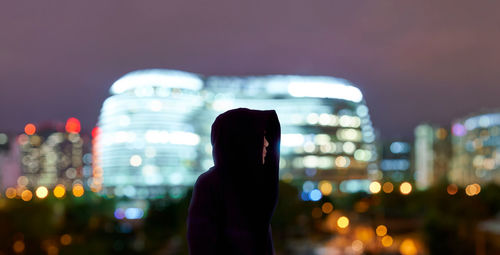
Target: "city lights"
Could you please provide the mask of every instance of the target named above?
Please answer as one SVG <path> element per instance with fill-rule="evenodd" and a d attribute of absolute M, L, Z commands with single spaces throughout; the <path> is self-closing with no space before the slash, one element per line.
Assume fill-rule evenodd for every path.
<path fill-rule="evenodd" d="M 337 222 L 337 226 L 340 228 L 347 228 L 349 225 L 349 220 L 346 216 L 342 216 L 338 218 Z"/>
<path fill-rule="evenodd" d="M 326 196 L 331 194 L 333 189 L 332 184 L 328 181 L 324 180 L 319 182 L 318 186 L 322 194 Z"/>
<path fill-rule="evenodd" d="M 479 184 L 475 183 L 476 184 L 471 184 L 466 186 L 465 191 L 468 196 L 474 196 L 480 193 L 481 189 L 481 186 Z"/>
<path fill-rule="evenodd" d="M 36 126 L 34 124 L 30 123 L 28 123 L 27 125 L 26 123 L 24 130 L 27 135 L 31 135 L 35 134 L 36 130 Z"/>
<path fill-rule="evenodd" d="M 321 209 L 323 213 L 328 214 L 332 212 L 333 211 L 333 207 L 332 203 L 328 202 L 326 202 L 322 205 Z"/>
<path fill-rule="evenodd" d="M 66 132 L 71 133 L 79 133 L 81 129 L 81 125 L 79 120 L 73 117 L 72 117 L 67 120 L 65 128 Z"/>
<path fill-rule="evenodd" d="M 373 182 L 371 182 L 369 188 L 370 192 L 374 194 L 379 193 L 381 189 L 381 186 L 379 182 L 375 181 Z"/>
<path fill-rule="evenodd" d="M 48 193 L 48 189 L 46 187 L 42 186 L 41 186 L 36 189 L 35 194 L 39 199 L 43 199 L 47 197 Z"/>
<path fill-rule="evenodd" d="M 409 195 L 407 194 L 411 193 L 412 189 L 412 185 L 408 182 L 403 182 L 400 186 L 400 190 L 401 194 L 405 195 Z"/>
<path fill-rule="evenodd" d="M 385 182 L 382 187 L 382 190 L 386 193 L 391 193 L 393 191 L 394 187 L 392 183 L 390 182 Z"/>
<path fill-rule="evenodd" d="M 400 245 L 400 249 L 398 250 L 400 251 L 402 255 L 416 255 L 418 252 L 417 248 L 413 240 L 409 238 L 405 239 L 404 239 Z"/>
<path fill-rule="evenodd" d="M 21 197 L 23 201 L 29 201 L 31 200 L 33 195 L 31 191 L 29 190 L 25 190 L 21 193 Z"/>
<path fill-rule="evenodd" d="M 5 192 L 5 196 L 10 199 L 12 199 L 16 197 L 17 193 L 16 189 L 11 187 L 7 188 Z"/>
<path fill-rule="evenodd" d="M 382 236 L 381 242 L 384 247 L 388 247 L 392 246 L 393 242 L 393 238 L 391 236 L 387 235 L 383 237 Z"/>
<path fill-rule="evenodd" d="M 74 185 L 72 189 L 72 192 L 75 197 L 80 197 L 84 195 L 84 188 L 82 184 L 78 184 L 78 183 Z"/>
<path fill-rule="evenodd" d="M 64 197 L 66 193 L 66 190 L 64 186 L 65 185 L 59 184 L 54 188 L 53 193 L 56 198 L 60 198 Z"/>
<path fill-rule="evenodd" d="M 352 86 L 347 85 L 346 82 L 338 79 L 330 78 L 323 78 L 319 77 L 315 80 L 309 79 L 304 79 L 300 77 L 296 77 L 290 76 L 290 80 L 288 84 L 288 91 L 292 96 L 297 97 L 320 97 L 333 98 L 349 100 L 355 102 L 359 102 L 363 99 L 361 92 L 356 88 Z"/>
<path fill-rule="evenodd" d="M 447 187 L 447 193 L 450 195 L 454 195 L 458 192 L 458 188 L 456 184 L 449 184 Z"/>
<path fill-rule="evenodd" d="M 383 237 L 384 236 L 387 234 L 387 227 L 383 225 L 379 225 L 378 227 L 377 225 L 376 232 L 377 236 Z"/>

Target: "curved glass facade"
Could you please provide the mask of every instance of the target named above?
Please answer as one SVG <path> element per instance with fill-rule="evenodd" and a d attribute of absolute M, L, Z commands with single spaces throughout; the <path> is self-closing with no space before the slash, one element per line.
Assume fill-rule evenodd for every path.
<path fill-rule="evenodd" d="M 453 158 L 451 170 L 449 174 L 450 181 L 463 186 L 475 183 L 480 183 L 493 182 L 500 184 L 500 112 L 492 112 L 468 117 L 454 122 L 452 128 L 452 134 Z"/>
<path fill-rule="evenodd" d="M 192 170 L 200 168 L 197 164 L 198 146 L 200 139 L 198 132 L 193 123 L 196 123 L 196 113 L 202 105 L 200 93 L 204 82 L 196 75 L 180 71 L 153 69 L 132 72 L 122 77 L 113 84 L 110 90 L 111 95 L 103 104 L 94 140 L 94 175 L 91 187 L 96 190 L 112 191 L 118 196 L 124 195 L 130 197 L 156 197 L 163 196 L 169 187 L 171 196 L 176 196 L 183 191 L 182 186 L 191 185 L 196 173 Z"/>

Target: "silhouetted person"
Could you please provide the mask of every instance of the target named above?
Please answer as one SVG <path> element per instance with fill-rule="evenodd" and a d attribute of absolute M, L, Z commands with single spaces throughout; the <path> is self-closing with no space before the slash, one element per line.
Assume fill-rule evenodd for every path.
<path fill-rule="evenodd" d="M 278 195 L 279 149 L 281 132 L 278 117 L 274 110 L 262 111 L 243 108 L 237 108 L 226 112 L 218 116 L 212 125 L 211 138 L 214 166 L 199 176 L 195 184 L 188 212 L 187 227 L 187 237 L 190 255 L 230 254 L 235 255 L 275 255 L 270 222 L 277 203 Z"/>

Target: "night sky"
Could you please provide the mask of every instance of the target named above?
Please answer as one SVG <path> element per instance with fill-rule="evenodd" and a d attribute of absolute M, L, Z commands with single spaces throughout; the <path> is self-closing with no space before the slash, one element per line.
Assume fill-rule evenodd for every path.
<path fill-rule="evenodd" d="M 21 132 L 27 122 L 39 123 L 46 120 L 65 120 L 69 117 L 79 117 L 87 133 L 96 124 L 100 108 L 113 81 L 129 71 L 151 67 L 177 69 L 209 75 L 246 75 L 279 74 L 329 75 L 347 79 L 358 85 L 362 91 L 370 108 L 373 123 L 385 139 L 400 138 L 412 139 L 414 127 L 423 122 L 445 124 L 471 113 L 500 108 L 500 1 L 443 0 L 438 1 L 266 0 L 241 1 L 237 0 L 163 0 L 153 1 L 133 0 L 37 1 L 2 1 L 0 8 L 0 131 Z"/>

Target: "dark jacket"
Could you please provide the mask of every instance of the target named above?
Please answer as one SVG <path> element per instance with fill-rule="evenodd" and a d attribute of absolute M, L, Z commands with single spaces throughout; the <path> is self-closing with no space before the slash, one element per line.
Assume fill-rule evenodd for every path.
<path fill-rule="evenodd" d="M 199 176 L 195 184 L 188 212 L 187 227 L 187 237 L 190 255 L 224 254 L 245 255 L 275 255 L 272 238 L 270 221 L 277 203 L 278 195 L 279 149 L 281 132 L 278 117 L 274 110 L 262 111 L 238 108 L 226 112 L 218 116 L 212 125 L 211 138 L 214 166 Z M 269 143 L 265 160 L 265 164 L 261 164 L 264 133 Z"/>

